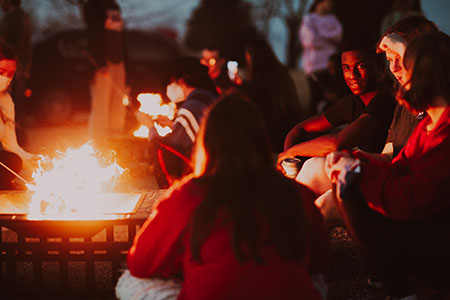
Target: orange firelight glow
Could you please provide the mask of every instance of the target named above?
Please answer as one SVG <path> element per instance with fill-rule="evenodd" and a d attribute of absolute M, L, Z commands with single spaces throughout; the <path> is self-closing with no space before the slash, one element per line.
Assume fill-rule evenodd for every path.
<path fill-rule="evenodd" d="M 164 136 L 173 131 L 169 126 L 162 126 L 156 121 L 158 116 L 164 116 L 171 120 L 173 120 L 175 116 L 175 108 L 176 108 L 174 103 L 164 104 L 162 102 L 162 98 L 160 94 L 148 93 L 142 93 L 138 95 L 137 99 L 140 103 L 139 111 L 149 116 L 153 120 L 152 124 L 160 136 Z M 141 125 L 133 134 L 134 136 L 139 137 L 148 137 L 148 123 L 147 126 Z"/>
<path fill-rule="evenodd" d="M 69 149 L 64 153 L 60 153 L 53 159 L 46 158 L 41 161 L 39 168 L 35 170 L 32 176 L 34 182 L 26 185 L 32 193 L 31 202 L 29 209 L 29 219 L 82 219 L 90 219 L 109 211 L 112 203 L 111 199 L 117 196 L 112 192 L 118 180 L 125 170 L 116 163 L 112 152 L 102 156 L 88 143 L 77 149 Z"/>

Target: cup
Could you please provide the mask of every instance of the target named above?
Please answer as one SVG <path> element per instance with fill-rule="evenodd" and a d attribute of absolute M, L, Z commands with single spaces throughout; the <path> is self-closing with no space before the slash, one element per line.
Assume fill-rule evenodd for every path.
<path fill-rule="evenodd" d="M 285 175 L 290 178 L 295 179 L 300 170 L 302 165 L 302 161 L 300 159 L 296 158 L 287 158 L 282 161 L 281 165 L 283 168 L 285 172 Z"/>

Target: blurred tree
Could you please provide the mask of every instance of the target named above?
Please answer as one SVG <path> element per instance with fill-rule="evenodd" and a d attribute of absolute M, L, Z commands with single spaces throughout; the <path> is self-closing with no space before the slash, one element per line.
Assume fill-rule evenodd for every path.
<path fill-rule="evenodd" d="M 194 11 L 187 23 L 187 30 L 185 38 L 185 42 L 188 47 L 195 50 L 199 50 L 212 47 L 218 49 L 226 59 L 233 59 L 238 61 L 244 63 L 243 52 L 243 48 L 246 42 L 255 35 L 257 30 L 251 15 L 251 5 L 245 1 L 239 0 L 229 0 L 225 1 L 209 0 L 202 0 L 200 4 Z"/>
<path fill-rule="evenodd" d="M 273 18 L 280 18 L 284 23 L 287 30 L 287 42 L 285 50 L 286 52 L 286 65 L 291 69 L 296 69 L 301 52 L 301 47 L 298 36 L 298 31 L 302 21 L 308 2 L 308 0 L 260 0 L 255 6 L 255 16 L 261 23 L 263 32 L 268 32 L 269 30 L 270 24 Z"/>

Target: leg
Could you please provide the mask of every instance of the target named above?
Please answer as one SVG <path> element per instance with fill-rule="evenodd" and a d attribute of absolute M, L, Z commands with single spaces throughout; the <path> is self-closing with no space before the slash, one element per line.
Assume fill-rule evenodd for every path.
<path fill-rule="evenodd" d="M 373 210 L 367 205 L 357 187 L 353 187 L 346 190 L 345 199 L 336 198 L 336 204 L 346 227 L 354 240 L 358 243 L 366 255 L 369 264 L 375 275 L 382 283 L 384 288 L 389 295 L 397 297 L 403 297 L 416 293 L 411 280 L 411 271 L 412 265 L 416 263 L 410 257 L 408 249 L 411 245 L 409 244 L 408 239 L 405 235 L 408 229 L 406 222 L 399 222 L 388 218 Z M 341 195 L 339 191 L 334 195 Z"/>
<path fill-rule="evenodd" d="M 323 194 L 332 188 L 331 182 L 324 172 L 325 157 L 315 157 L 310 159 L 306 160 L 295 180 L 305 185 L 309 188 L 318 196 Z"/>
<path fill-rule="evenodd" d="M 326 227 L 330 230 L 334 227 L 339 226 L 343 226 L 343 222 L 340 216 L 338 208 L 336 205 L 335 195 L 332 189 L 330 189 L 315 200 L 315 203 L 321 212 L 322 216 L 323 216 Z"/>

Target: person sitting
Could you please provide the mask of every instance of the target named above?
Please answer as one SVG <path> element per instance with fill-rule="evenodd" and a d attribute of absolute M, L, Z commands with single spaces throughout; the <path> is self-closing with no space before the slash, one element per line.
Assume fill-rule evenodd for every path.
<path fill-rule="evenodd" d="M 236 86 L 230 79 L 228 74 L 227 63 L 226 59 L 222 56 L 218 48 L 214 47 L 210 47 L 202 50 L 202 57 L 200 61 L 204 65 L 208 67 L 208 73 L 215 85 L 218 94 L 222 95 L 226 93 L 234 87 Z"/>
<path fill-rule="evenodd" d="M 348 39 L 344 43 L 341 56 L 344 79 L 351 90 L 352 94 L 339 100 L 324 112 L 301 122 L 291 129 L 285 138 L 284 151 L 278 158 L 278 166 L 285 158 L 324 156 L 333 151 L 338 150 L 358 148 L 372 152 L 378 152 L 382 150 L 388 129 L 391 122 L 395 103 L 391 90 L 377 89 L 377 75 L 378 59 L 372 39 L 364 35 L 359 35 Z M 349 125 L 338 133 L 323 134 L 345 124 Z M 321 136 L 307 140 L 307 139 L 317 135 Z"/>
<path fill-rule="evenodd" d="M 397 89 L 405 85 L 404 77 L 405 69 L 402 64 L 404 53 L 408 43 L 416 37 L 423 34 L 437 32 L 438 30 L 435 24 L 428 20 L 422 16 L 418 15 L 405 18 L 396 23 L 388 29 L 380 39 L 378 44 L 377 51 L 385 54 L 388 61 L 391 72 L 396 79 Z M 418 122 L 423 118 L 423 114 L 414 115 L 403 106 L 397 103 L 393 118 L 382 154 L 388 159 L 392 159 L 398 154 L 405 144 Z"/>
<path fill-rule="evenodd" d="M 170 101 L 174 102 L 179 107 L 173 123 L 167 117 L 162 125 L 168 125 L 172 128 L 172 132 L 163 137 L 159 136 L 156 130 L 153 126 L 153 121 L 147 122 L 144 113 L 138 113 L 137 117 L 138 121 L 149 127 L 150 153 L 151 162 L 155 167 L 154 171 L 158 184 L 160 188 L 166 188 L 172 184 L 175 179 L 179 179 L 188 172 L 190 171 L 190 164 L 191 152 L 199 130 L 200 124 L 206 110 L 214 101 L 218 96 L 214 85 L 208 74 L 208 69 L 200 63 L 199 59 L 192 57 L 182 57 L 175 60 L 172 65 L 166 90 L 166 94 Z"/>
<path fill-rule="evenodd" d="M 279 153 L 282 151 L 284 138 L 290 129 L 301 119 L 302 111 L 294 82 L 287 68 L 279 61 L 267 40 L 261 36 L 256 36 L 245 45 L 245 55 L 246 61 L 243 82 L 240 88 L 258 107 L 261 111 L 268 127 L 272 148 L 275 153 Z"/>
<path fill-rule="evenodd" d="M 395 85 L 397 90 L 407 83 L 404 80 L 406 71 L 402 64 L 404 53 L 408 43 L 416 37 L 423 34 L 437 32 L 438 30 L 434 23 L 421 16 L 410 16 L 398 22 L 391 27 L 386 32 L 380 39 L 378 43 L 377 51 L 385 53 L 386 57 L 389 62 L 390 71 L 396 80 Z M 377 153 L 361 151 L 375 159 L 387 161 L 391 160 L 396 157 L 405 144 L 417 124 L 423 117 L 423 112 L 415 115 L 403 106 L 397 103 L 393 114 L 393 118 L 388 133 L 382 153 Z M 298 181 L 312 189 L 317 195 L 321 195 L 331 189 L 332 185 L 324 172 L 324 158 L 312 158 L 305 162 L 296 179 Z M 315 203 L 320 206 L 325 204 L 326 199 L 322 197 L 319 203 Z M 331 212 L 333 207 L 328 205 L 327 209 Z"/>
<path fill-rule="evenodd" d="M 129 299 L 136 295 L 156 294 L 149 286 L 158 286 L 166 294 L 172 291 L 173 299 L 235 299 L 323 299 L 318 289 L 320 280 L 314 280 L 325 270 L 328 247 L 328 242 L 320 213 L 313 203 L 313 195 L 307 188 L 285 177 L 274 169 L 267 128 L 261 114 L 254 103 L 241 96 L 234 94 L 224 97 L 212 106 L 202 126 L 197 142 L 193 174 L 171 189 L 167 196 L 158 203 L 155 210 L 138 233 L 128 254 L 127 262 L 129 270 L 120 277 L 115 293 L 119 299 Z M 173 282 L 155 284 L 156 278 L 168 279 L 182 276 L 181 288 Z"/>
<path fill-rule="evenodd" d="M 450 188 L 450 118 L 450 37 L 441 31 L 416 37 L 408 44 L 402 63 L 404 67 L 404 88 L 397 94 L 398 101 L 413 113 L 425 111 L 427 115 L 417 126 L 401 151 L 391 162 L 381 162 L 359 152 L 336 152 L 329 155 L 325 164 L 326 175 L 336 184 L 336 195 L 340 200 L 338 206 L 347 227 L 369 256 L 377 275 L 385 288 L 392 296 L 403 297 L 417 292 L 413 281 L 434 289 L 439 295 L 435 299 L 448 299 L 450 292 L 449 286 L 450 248 L 446 238 L 450 229 Z"/>
<path fill-rule="evenodd" d="M 10 189 L 14 189 L 19 186 L 12 181 L 17 177 L 13 173 L 6 169 L 6 166 L 18 174 L 22 168 L 31 169 L 35 161 L 40 158 L 36 155 L 28 152 L 18 145 L 16 134 L 15 125 L 15 107 L 8 90 L 15 73 L 17 65 L 17 57 L 11 48 L 6 44 L 0 41 L 0 129 L 0 162 L 3 166 L 0 166 L 0 190 Z"/>

